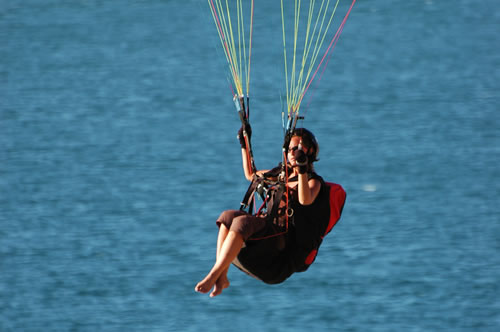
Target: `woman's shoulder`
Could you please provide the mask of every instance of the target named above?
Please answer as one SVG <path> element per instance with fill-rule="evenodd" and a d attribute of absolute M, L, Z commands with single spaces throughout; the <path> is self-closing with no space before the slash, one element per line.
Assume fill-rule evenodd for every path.
<path fill-rule="evenodd" d="M 309 183 L 315 185 L 320 185 L 321 187 L 325 186 L 325 182 L 321 176 L 320 176 L 316 173 L 310 173 L 309 176 Z"/>
<path fill-rule="evenodd" d="M 309 179 L 314 179 L 320 181 L 323 185 L 324 181 L 323 178 L 318 174 L 314 172 L 310 173 L 309 177 L 311 178 Z"/>

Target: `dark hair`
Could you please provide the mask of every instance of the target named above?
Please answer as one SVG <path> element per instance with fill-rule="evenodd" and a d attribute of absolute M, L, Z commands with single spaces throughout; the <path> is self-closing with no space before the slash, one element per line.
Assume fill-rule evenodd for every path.
<path fill-rule="evenodd" d="M 297 137 L 301 137 L 303 145 L 309 149 L 312 149 L 312 151 L 308 153 L 309 161 L 311 163 L 315 161 L 320 160 L 317 157 L 319 153 L 319 145 L 313 133 L 310 131 L 304 128 L 296 128 L 293 133 L 292 137 L 297 136 Z"/>

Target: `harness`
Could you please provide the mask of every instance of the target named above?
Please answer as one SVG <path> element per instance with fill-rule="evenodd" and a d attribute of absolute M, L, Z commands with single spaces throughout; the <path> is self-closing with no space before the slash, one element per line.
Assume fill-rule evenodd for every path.
<path fill-rule="evenodd" d="M 329 197 L 328 199 L 330 212 L 329 214 L 328 223 L 323 233 L 320 237 L 320 239 L 317 246 L 310 251 L 307 255 L 304 261 L 303 270 L 304 271 L 313 263 L 316 257 L 321 243 L 324 238 L 332 229 L 337 223 L 340 219 L 342 213 L 346 198 L 346 193 L 344 189 L 338 184 L 330 182 L 325 182 L 325 184 L 328 188 Z"/>
<path fill-rule="evenodd" d="M 242 249 L 233 263 L 239 268 L 250 275 L 267 283 L 281 283 L 293 273 L 305 271 L 314 262 L 323 239 L 337 223 L 340 218 L 346 198 L 346 194 L 343 188 L 337 184 L 321 180 L 322 186 L 321 192 L 329 197 L 322 197 L 328 206 L 329 211 L 314 212 L 314 216 L 321 216 L 320 220 L 305 220 L 315 225 L 304 225 L 303 219 L 301 226 L 304 230 L 313 227 L 314 231 L 298 232 L 297 223 L 301 223 L 301 218 L 296 219 L 295 211 L 289 206 L 290 189 L 287 185 L 288 181 L 288 174 L 292 172 L 287 165 L 288 148 L 298 120 L 303 118 L 298 115 L 298 110 L 289 117 L 285 129 L 285 134 L 283 148 L 283 161 L 275 168 L 262 175 L 257 175 L 252 152 L 250 141 L 246 131 L 249 121 L 249 101 L 247 96 L 246 104 L 244 97 L 234 97 L 235 105 L 241 119 L 246 148 L 248 167 L 254 175 L 251 183 L 241 202 L 240 210 L 259 217 L 264 217 L 269 225 L 273 225 L 271 233 L 248 238 L 249 246 Z M 259 264 L 264 254 L 268 259 L 272 259 L 271 251 L 280 256 L 284 253 L 274 244 L 279 241 L 281 236 L 286 234 L 287 239 L 296 244 L 291 248 L 286 248 L 287 263 L 282 260 Z M 294 225 L 295 232 L 289 233 L 289 223 Z M 260 198 L 262 203 L 257 210 L 256 198 Z M 322 210 L 324 204 L 319 204 Z M 298 243 L 305 244 L 299 247 Z M 329 188 L 326 193 L 325 187 Z"/>
<path fill-rule="evenodd" d="M 258 216 L 264 217 L 268 223 L 270 223 L 281 226 L 283 230 L 274 234 L 267 235 L 263 237 L 251 238 L 251 240 L 258 240 L 273 237 L 284 234 L 288 231 L 288 224 L 289 218 L 293 216 L 293 211 L 288 206 L 289 190 L 285 182 L 279 176 L 283 168 L 281 164 L 275 168 L 260 176 L 255 175 L 245 194 L 241 203 L 240 210 Z M 256 205 L 256 198 L 260 198 L 262 203 L 258 209 Z M 280 209 L 280 204 L 283 200 L 285 202 L 286 210 Z M 281 220 L 284 216 L 285 220 L 284 225 L 282 224 Z"/>
<path fill-rule="evenodd" d="M 276 178 L 281 169 L 281 164 L 279 166 L 270 171 L 263 176 L 255 177 L 249 187 L 243 199 L 240 209 L 254 215 L 265 217 L 268 223 L 278 224 L 283 227 L 274 233 L 259 237 L 250 238 L 249 240 L 253 241 L 267 239 L 288 233 L 289 229 L 289 224 L 294 225 L 294 211 L 288 204 L 289 191 L 285 183 Z M 320 194 L 324 196 L 316 198 L 321 200 L 326 204 L 319 204 L 319 208 L 323 209 L 328 206 L 329 211 L 317 211 L 314 216 L 321 219 L 319 220 L 312 219 L 307 221 L 316 223 L 317 231 L 311 232 L 295 232 L 289 236 L 300 237 L 300 241 L 310 244 L 306 247 L 300 246 L 294 248 L 291 255 L 297 272 L 305 271 L 314 261 L 316 257 L 320 246 L 324 238 L 338 222 L 342 213 L 346 198 L 346 193 L 340 185 L 332 182 L 326 182 L 321 179 L 322 187 Z M 261 206 L 257 209 L 256 204 L 256 196 L 260 198 L 263 202 Z M 280 202 L 286 202 L 286 210 L 280 207 Z M 284 225 L 280 224 L 280 219 L 285 219 Z"/>

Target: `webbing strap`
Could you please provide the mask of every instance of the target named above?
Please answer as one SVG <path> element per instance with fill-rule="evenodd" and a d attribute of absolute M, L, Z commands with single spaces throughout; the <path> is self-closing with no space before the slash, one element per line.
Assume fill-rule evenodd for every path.
<path fill-rule="evenodd" d="M 248 206 L 249 210 L 247 211 L 251 211 L 253 207 L 253 196 L 256 190 L 258 183 L 255 179 L 250 184 L 244 197 L 241 203 L 240 204 L 240 210 L 242 211 L 246 209 Z"/>
<path fill-rule="evenodd" d="M 278 213 L 279 205 L 282 199 L 284 193 L 286 189 L 286 185 L 283 183 L 279 183 L 278 185 L 278 189 L 274 191 L 274 192 L 269 201 L 268 206 L 269 207 L 270 205 L 271 209 L 271 210 L 268 209 L 268 213 L 267 217 L 269 221 L 274 222 L 276 218 L 280 217 L 279 216 Z"/>

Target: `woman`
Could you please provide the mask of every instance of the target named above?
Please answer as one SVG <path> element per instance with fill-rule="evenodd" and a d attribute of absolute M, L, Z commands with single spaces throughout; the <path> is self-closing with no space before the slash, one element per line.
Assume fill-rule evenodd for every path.
<path fill-rule="evenodd" d="M 328 192 L 322 179 L 314 171 L 313 164 L 317 159 L 319 147 L 313 134 L 305 129 L 301 128 L 295 130 L 290 140 L 288 148 L 287 161 L 289 168 L 287 186 L 290 191 L 288 214 L 292 219 L 284 234 L 268 237 L 264 240 L 253 241 L 252 237 L 258 237 L 264 233 L 268 235 L 270 229 L 276 229 L 280 225 L 270 225 L 268 216 L 253 216 L 243 211 L 235 210 L 224 211 L 216 222 L 219 227 L 217 246 L 216 262 L 206 277 L 196 285 L 195 291 L 202 293 L 207 293 L 214 288 L 209 297 L 217 296 L 230 285 L 227 275 L 228 268 L 232 262 L 236 261 L 236 265 L 251 275 L 271 284 L 282 282 L 294 272 L 303 271 L 308 268 L 303 263 L 311 249 L 319 246 L 321 234 L 325 227 L 323 222 L 328 221 Z M 254 175 L 248 165 L 247 155 L 240 128 L 240 142 L 242 146 L 242 156 L 245 175 L 248 180 L 252 180 Z M 260 244 L 271 241 L 272 245 L 265 244 L 262 251 L 262 245 L 259 252 L 256 243 Z M 257 176 L 263 176 L 268 171 L 257 171 Z"/>

